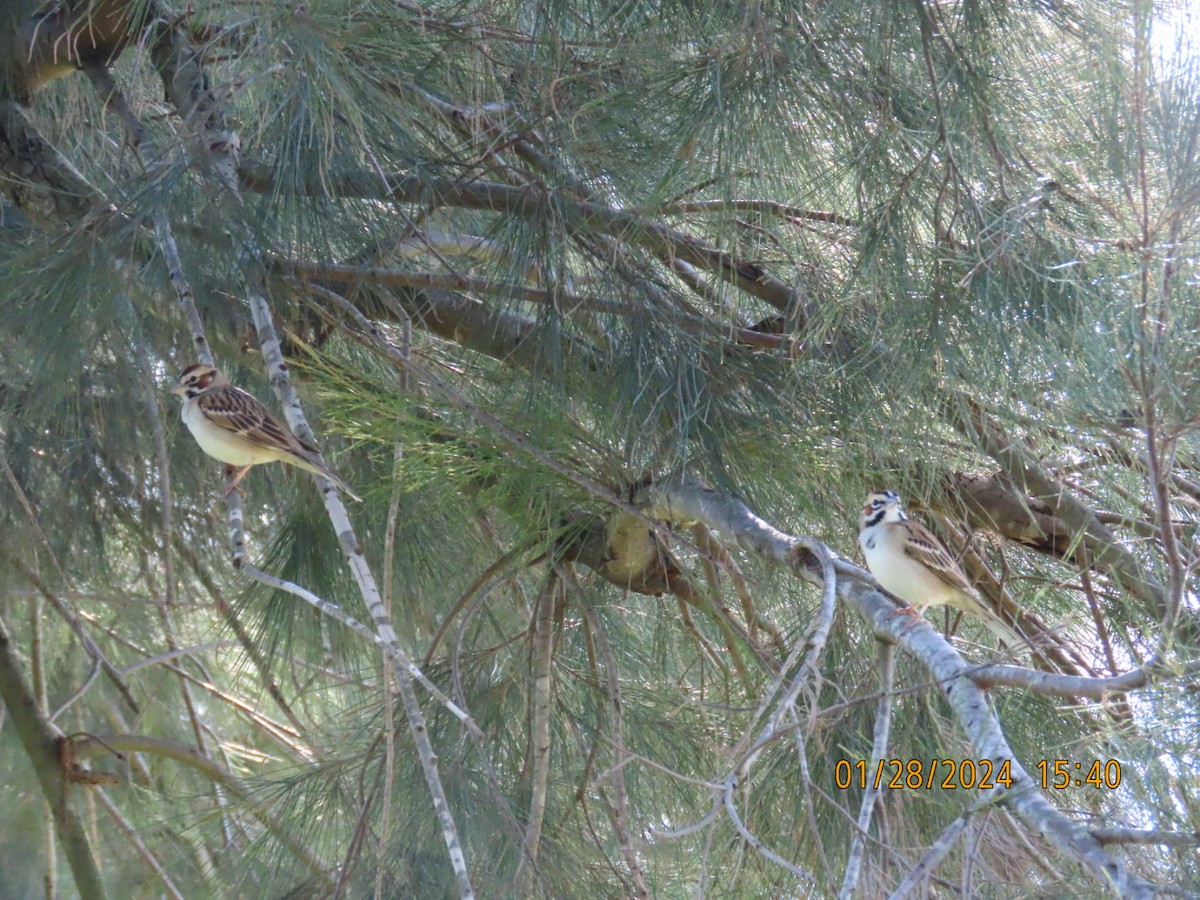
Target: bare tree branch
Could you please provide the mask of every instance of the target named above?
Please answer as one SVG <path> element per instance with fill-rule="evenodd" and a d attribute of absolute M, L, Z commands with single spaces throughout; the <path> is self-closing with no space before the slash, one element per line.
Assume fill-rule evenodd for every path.
<path fill-rule="evenodd" d="M 1012 774 L 1012 788 L 994 787 L 992 794 L 1011 807 L 1018 817 L 1029 827 L 1083 867 L 1104 888 L 1125 897 L 1148 898 L 1154 893 L 1150 885 L 1126 870 L 1123 861 L 1110 856 L 1087 830 L 1048 803 L 1038 790 L 1036 781 L 1023 767 L 1010 748 L 985 692 L 970 679 L 970 667 L 933 627 L 897 613 L 894 604 L 876 589 L 869 574 L 848 562 L 836 562 L 838 597 L 859 612 L 878 639 L 894 642 L 924 665 L 944 690 L 945 697 L 979 759 L 990 759 L 996 768 L 1007 763 Z M 743 546 L 778 564 L 788 564 L 796 539 L 772 527 L 738 501 L 721 495 L 688 478 L 652 484 L 645 494 L 647 509 L 654 515 L 680 525 L 699 520 L 735 539 Z M 794 566 L 793 571 L 810 583 L 821 584 L 820 565 L 814 556 L 807 564 Z"/>
<path fill-rule="evenodd" d="M 446 206 L 506 213 L 527 218 L 555 217 L 569 231 L 595 230 L 645 248 L 668 265 L 676 258 L 723 279 L 781 311 L 795 312 L 799 298 L 794 289 L 758 267 L 741 261 L 689 235 L 632 213 L 591 202 L 564 199 L 535 186 L 513 186 L 490 182 L 429 178 L 398 173 L 386 175 L 386 181 L 368 172 L 333 175 L 322 185 L 308 186 L 311 192 L 329 191 L 336 197 L 367 197 L 419 203 L 434 201 Z M 267 167 L 245 162 L 238 168 L 242 184 L 247 190 L 265 192 L 272 189 L 273 178 Z"/>
<path fill-rule="evenodd" d="M 1115 579 L 1141 601 L 1148 614 L 1160 618 L 1167 607 L 1163 586 L 1141 566 L 1135 557 L 1121 546 L 1109 529 L 1099 522 L 1095 513 L 1048 473 L 1020 441 L 1007 434 L 977 402 L 960 395 L 948 411 L 955 424 L 967 435 L 978 442 L 984 451 L 999 463 L 1008 478 L 1022 491 L 1043 502 L 1077 534 L 1082 537 L 1091 562 L 1099 570 Z"/>
<path fill-rule="evenodd" d="M 878 665 L 880 681 L 880 695 L 877 707 L 870 762 L 868 771 L 873 771 L 885 759 L 888 748 L 893 704 L 892 695 L 895 666 L 894 646 L 884 642 L 878 642 Z M 850 849 L 838 900 L 849 900 L 855 893 L 875 805 L 879 791 L 873 779 L 868 785 L 861 799 L 856 831 L 852 835 Z"/>
<path fill-rule="evenodd" d="M 68 739 L 50 725 L 39 712 L 36 700 L 21 674 L 21 668 L 6 625 L 0 618 L 0 695 L 27 756 L 36 773 L 43 793 L 52 813 L 58 836 L 73 874 L 76 889 L 81 896 L 102 900 L 107 894 L 83 824 L 69 803 L 69 784 L 62 767 L 61 747 Z"/>

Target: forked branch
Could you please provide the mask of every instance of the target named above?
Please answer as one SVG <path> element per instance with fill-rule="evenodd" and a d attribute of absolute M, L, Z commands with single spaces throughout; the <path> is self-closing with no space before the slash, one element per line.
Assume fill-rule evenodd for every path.
<path fill-rule="evenodd" d="M 1151 885 L 1129 872 L 1121 860 L 1109 855 L 1093 834 L 1046 801 L 1033 778 L 1016 757 L 991 706 L 987 693 L 971 679 L 971 667 L 933 626 L 898 614 L 891 600 L 876 588 L 874 579 L 867 572 L 844 560 L 836 560 L 838 598 L 860 614 L 877 638 L 898 645 L 928 669 L 935 682 L 942 686 L 949 705 L 979 759 L 989 759 L 997 769 L 1006 763 L 1013 776 L 1011 789 L 998 786 L 990 790 L 993 796 L 1007 805 L 1026 825 L 1081 866 L 1105 890 L 1129 898 L 1149 898 L 1154 892 Z M 700 521 L 776 564 L 786 564 L 799 539 L 780 531 L 751 512 L 741 501 L 722 495 L 687 477 L 652 484 L 644 494 L 645 508 L 653 515 L 679 525 Z M 822 584 L 820 560 L 812 555 L 805 565 L 803 559 L 792 570 L 799 578 L 816 585 Z"/>

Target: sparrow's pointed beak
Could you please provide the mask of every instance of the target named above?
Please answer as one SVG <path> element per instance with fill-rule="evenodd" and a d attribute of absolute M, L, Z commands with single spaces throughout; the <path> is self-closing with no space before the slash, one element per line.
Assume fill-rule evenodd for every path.
<path fill-rule="evenodd" d="M 186 391 L 186 387 L 180 384 L 177 384 L 171 388 L 170 388 L 169 392 L 175 395 L 180 396 L 184 395 Z"/>

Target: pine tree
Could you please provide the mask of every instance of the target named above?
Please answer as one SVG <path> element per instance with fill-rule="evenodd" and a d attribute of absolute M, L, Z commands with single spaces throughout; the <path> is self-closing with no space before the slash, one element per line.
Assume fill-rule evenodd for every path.
<path fill-rule="evenodd" d="M 154 0 L 22 0 L 0 15 L 0 809 L 0 895 L 418 897 L 1097 895 L 1199 890 L 1198 655 L 1200 73 L 1183 11 L 1146 2 L 672 3 L 310 2 L 169 8 Z M 938 606 L 914 620 L 860 568 L 856 526 L 863 496 L 891 487 L 950 550 L 985 600 L 1030 641 L 1000 648 L 981 622 Z M 213 363 L 289 422 L 365 500 L 347 503 L 330 482 L 276 464 L 255 466 L 235 491 L 181 425 L 171 386 L 192 362 Z"/>

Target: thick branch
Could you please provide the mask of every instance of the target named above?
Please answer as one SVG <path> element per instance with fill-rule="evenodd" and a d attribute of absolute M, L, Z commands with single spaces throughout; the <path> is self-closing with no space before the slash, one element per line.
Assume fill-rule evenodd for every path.
<path fill-rule="evenodd" d="M 897 644 L 924 665 L 945 692 L 947 701 L 979 759 L 991 759 L 996 767 L 1007 762 L 1014 778 L 1012 789 L 995 788 L 993 794 L 1011 807 L 1024 823 L 1083 867 L 1104 889 L 1125 897 L 1150 898 L 1152 887 L 1127 871 L 1122 861 L 1108 856 L 1100 843 L 1081 825 L 1068 818 L 1042 797 L 1036 782 L 1016 758 L 989 703 L 988 695 L 970 679 L 970 666 L 931 625 L 897 614 L 894 604 L 876 588 L 874 578 L 849 562 L 837 561 L 839 599 L 858 610 L 877 638 Z M 651 485 L 643 497 L 650 514 L 679 524 L 698 520 L 735 538 L 742 546 L 784 566 L 797 539 L 772 527 L 735 499 L 724 497 L 688 478 Z M 816 558 L 794 568 L 798 576 L 814 584 L 822 583 Z"/>
<path fill-rule="evenodd" d="M 67 740 L 43 718 L 31 690 L 22 676 L 19 661 L 4 623 L 0 619 L 0 696 L 36 774 L 53 817 L 57 834 L 67 858 L 80 896 L 102 900 L 107 895 L 83 823 L 68 804 L 68 783 L 61 763 L 61 745 Z"/>
<path fill-rule="evenodd" d="M 894 646 L 880 641 L 877 646 L 880 677 L 880 696 L 877 706 L 870 763 L 871 771 L 887 757 L 893 706 L 893 696 L 895 663 Z M 873 781 L 862 796 L 856 830 L 852 836 L 850 853 L 846 865 L 839 897 L 848 900 L 855 894 L 873 813 L 880 792 Z"/>
<path fill-rule="evenodd" d="M 646 311 L 632 303 L 560 290 L 547 290 L 457 273 L 420 272 L 396 268 L 314 263 L 301 260 L 275 259 L 270 264 L 274 271 L 354 297 L 361 285 L 385 285 L 398 289 L 395 294 L 408 314 L 426 329 L 465 345 L 500 359 L 519 353 L 525 360 L 515 359 L 528 369 L 538 362 L 536 341 L 524 342 L 538 326 L 536 321 L 517 314 L 487 307 L 460 296 L 465 293 L 500 297 L 553 307 L 557 310 L 597 312 L 629 317 Z M 792 347 L 788 337 L 710 321 L 699 314 L 690 314 L 671 307 L 656 308 L 656 314 L 676 325 L 682 332 L 709 337 L 731 337 L 736 343 L 763 348 Z M 568 338 L 567 352 L 573 355 L 584 354 L 583 362 L 593 370 L 602 367 L 598 352 L 575 338 Z M 437 316 L 450 315 L 454 328 L 438 327 Z M 426 320 L 431 312 L 436 315 L 432 322 Z M 487 330 L 494 332 L 489 341 Z"/>
<path fill-rule="evenodd" d="M 1121 546 L 1111 531 L 1098 520 L 1094 512 L 1079 500 L 1045 469 L 1026 448 L 1024 444 L 1005 432 L 978 404 L 966 397 L 959 397 L 958 402 L 948 404 L 950 418 L 961 431 L 979 443 L 980 447 L 999 464 L 1016 488 L 1042 502 L 1076 534 L 1081 536 L 1091 562 L 1096 569 L 1113 578 L 1140 601 L 1148 613 L 1158 619 L 1166 608 L 1165 592 L 1158 580 L 1144 570 L 1136 558 Z"/>
<path fill-rule="evenodd" d="M 591 202 L 567 199 L 550 193 L 537 186 L 513 186 L 490 182 L 432 178 L 397 174 L 389 176 L 385 182 L 372 173 L 363 172 L 331 176 L 321 184 L 308 188 L 315 193 L 327 190 L 337 197 L 368 197 L 505 213 L 532 219 L 554 218 L 571 233 L 593 230 L 642 246 L 668 265 L 676 258 L 713 274 L 782 311 L 792 311 L 798 300 L 796 291 L 778 279 L 694 237 L 632 213 Z M 244 163 L 238 168 L 242 184 L 246 189 L 264 193 L 273 189 L 273 176 L 266 166 Z"/>
<path fill-rule="evenodd" d="M 539 849 L 545 813 L 552 747 L 551 714 L 553 704 L 552 687 L 554 645 L 554 610 L 562 598 L 563 582 L 559 566 L 551 566 L 538 596 L 531 632 L 531 672 L 532 688 L 529 702 L 530 740 L 531 799 L 525 838 L 525 850 L 531 862 L 536 863 Z"/>
<path fill-rule="evenodd" d="M 1174 675 L 1182 679 L 1191 678 L 1200 673 L 1200 662 L 1193 662 L 1175 673 L 1153 660 L 1142 667 L 1113 677 L 1088 677 L 1036 671 L 1016 666 L 1000 664 L 980 666 L 971 671 L 970 678 L 982 687 L 1003 686 L 1018 687 L 1044 694 L 1104 701 L 1118 694 L 1148 686 L 1160 677 L 1164 678 Z"/>
<path fill-rule="evenodd" d="M 986 530 L 1052 557 L 1082 565 L 1085 557 L 1079 551 L 1073 530 L 1043 501 L 1028 497 L 1018 491 L 1001 476 L 955 473 L 947 477 L 947 493 L 934 496 L 932 506 L 937 511 L 955 518 L 963 518 L 971 530 Z"/>
<path fill-rule="evenodd" d="M 751 212 L 773 216 L 792 222 L 805 221 L 827 223 L 848 228 L 858 228 L 862 224 L 834 212 L 811 210 L 787 205 L 777 201 L 761 199 L 742 199 L 738 200 L 713 200 L 679 201 L 663 206 L 659 211 L 665 215 L 675 215 L 710 212 L 723 213 Z"/>
<path fill-rule="evenodd" d="M 162 81 L 167 98 L 175 107 L 177 112 L 185 121 L 189 122 L 210 141 L 225 134 L 220 131 L 220 111 L 208 77 L 203 68 L 198 54 L 191 48 L 188 33 L 177 24 L 160 17 L 155 26 L 150 45 L 152 61 Z M 229 148 L 226 143 L 211 146 L 217 153 Z"/>
<path fill-rule="evenodd" d="M 142 28 L 152 9 L 150 4 L 128 0 L 63 0 L 57 3 L 29 4 L 30 14 L 22 19 L 6 38 L 5 44 L 13 49 L 4 61 L 5 73 L 17 96 L 24 102 L 29 102 L 37 89 L 48 82 L 89 66 L 107 66 L 114 61 Z"/>
<path fill-rule="evenodd" d="M 373 319 L 386 318 L 411 322 L 418 328 L 473 351 L 534 372 L 549 365 L 537 333 L 540 324 L 534 319 L 509 310 L 500 309 L 480 303 L 454 291 L 403 286 L 395 287 L 379 294 L 388 312 L 382 315 L 378 309 L 366 310 L 368 301 L 345 285 L 336 285 L 329 278 L 303 282 L 303 289 L 316 297 L 326 297 L 325 291 L 333 286 L 339 295 L 352 297 L 357 307 L 367 311 Z M 598 351 L 576 338 L 564 336 L 564 354 L 592 371 L 600 369 L 602 364 Z"/>

